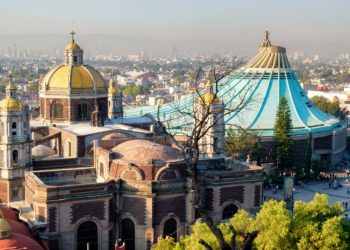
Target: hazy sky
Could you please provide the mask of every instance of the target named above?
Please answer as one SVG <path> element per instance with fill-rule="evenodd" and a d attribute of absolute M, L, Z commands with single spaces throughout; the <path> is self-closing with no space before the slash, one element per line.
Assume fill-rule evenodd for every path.
<path fill-rule="evenodd" d="M 69 33 L 73 28 L 77 34 L 77 41 L 89 51 L 97 51 L 97 47 L 118 53 L 133 53 L 140 50 L 142 46 L 153 53 L 158 52 L 170 51 L 173 45 L 179 45 L 179 50 L 202 53 L 208 52 L 219 53 L 232 50 L 255 53 L 256 46 L 262 41 L 266 28 L 271 34 L 271 43 L 286 46 L 290 52 L 303 50 L 307 53 L 315 53 L 337 55 L 341 53 L 350 53 L 350 0 L 69 0 L 0 0 L 0 46 L 3 50 L 12 44 L 18 44 L 19 48 L 40 49 L 62 48 L 69 39 Z M 107 37 L 111 34 L 123 35 L 124 40 L 117 36 Z M 106 34 L 103 36 L 96 36 L 96 34 Z"/>
<path fill-rule="evenodd" d="M 234 39 L 247 40 L 260 38 L 265 29 L 269 29 L 275 40 L 285 41 L 290 39 L 297 40 L 316 40 L 323 39 L 327 41 L 342 39 L 350 42 L 350 0 L 223 0 L 69 0 L 1 0 L 0 5 L 0 35 L 36 33 L 68 33 L 72 28 L 74 22 L 74 29 L 78 34 L 109 33 L 138 37 L 173 39 L 210 39 L 217 40 L 226 39 L 230 40 Z"/>

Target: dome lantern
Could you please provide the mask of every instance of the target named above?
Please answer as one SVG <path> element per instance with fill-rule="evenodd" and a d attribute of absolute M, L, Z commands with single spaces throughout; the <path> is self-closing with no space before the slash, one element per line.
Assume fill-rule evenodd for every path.
<path fill-rule="evenodd" d="M 70 33 L 72 37 L 71 43 L 68 44 L 65 49 L 64 54 L 64 64 L 67 65 L 82 65 L 83 63 L 83 51 L 78 44 L 75 43 L 74 35 L 77 34 L 73 31 Z"/>
<path fill-rule="evenodd" d="M 0 103 L 0 111 L 21 111 L 22 109 L 22 104 L 16 97 L 16 87 L 12 82 L 12 75 L 10 75 L 9 78 L 9 82 L 5 90 L 6 94 L 6 98 L 2 99 Z"/>

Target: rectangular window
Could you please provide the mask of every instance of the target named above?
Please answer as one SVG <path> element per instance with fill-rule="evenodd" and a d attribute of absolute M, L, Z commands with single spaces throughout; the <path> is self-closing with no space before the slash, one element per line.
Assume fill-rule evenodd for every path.
<path fill-rule="evenodd" d="M 81 104 L 79 105 L 78 106 L 78 118 L 82 120 L 86 120 L 87 118 L 88 113 L 87 110 L 87 104 Z"/>

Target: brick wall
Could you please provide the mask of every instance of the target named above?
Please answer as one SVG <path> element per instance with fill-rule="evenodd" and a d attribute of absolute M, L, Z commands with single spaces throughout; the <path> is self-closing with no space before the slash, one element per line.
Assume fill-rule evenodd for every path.
<path fill-rule="evenodd" d="M 72 204 L 71 209 L 71 223 L 73 224 L 79 220 L 80 219 L 85 217 L 86 216 L 92 216 L 97 218 L 100 220 L 104 220 L 105 218 L 105 203 L 102 199 L 101 201 L 97 201 L 81 202 Z"/>
<path fill-rule="evenodd" d="M 0 182 L 0 202 L 3 203 L 7 203 L 9 198 L 8 195 L 9 195 L 8 192 L 8 181 L 4 180 L 3 180 L 1 181 Z"/>
<path fill-rule="evenodd" d="M 220 206 L 228 200 L 235 200 L 241 203 L 244 203 L 244 186 L 234 186 L 232 187 L 225 187 L 220 189 Z"/>
<path fill-rule="evenodd" d="M 155 224 L 159 225 L 162 219 L 170 213 L 173 213 L 178 216 L 181 222 L 186 221 L 186 201 L 185 196 L 179 196 L 177 197 L 157 197 L 154 199 L 153 210 L 154 224 Z"/>
<path fill-rule="evenodd" d="M 146 202 L 144 198 L 129 197 L 125 196 L 123 197 L 122 198 L 122 214 L 127 213 L 129 213 L 136 218 L 139 224 L 144 225 L 145 223 L 146 217 Z"/>

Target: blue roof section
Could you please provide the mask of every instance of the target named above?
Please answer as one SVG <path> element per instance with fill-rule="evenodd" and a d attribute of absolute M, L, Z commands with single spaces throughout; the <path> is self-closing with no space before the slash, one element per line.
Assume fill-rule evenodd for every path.
<path fill-rule="evenodd" d="M 271 47 L 262 47 L 259 54 L 239 70 L 232 73 L 220 81 L 217 94 L 221 99 L 227 108 L 235 109 L 242 99 L 244 104 L 242 108 L 225 116 L 226 127 L 234 128 L 238 126 L 255 130 L 262 136 L 273 136 L 273 130 L 278 104 L 282 96 L 286 97 L 290 108 L 294 134 L 299 135 L 329 131 L 339 127 L 346 126 L 335 117 L 319 110 L 310 100 L 302 89 L 294 71 L 290 67 L 284 48 L 272 45 Z M 185 112 L 193 112 L 193 103 L 197 95 L 193 94 L 187 96 L 179 102 L 166 104 L 159 107 L 155 106 L 148 106 L 129 109 L 125 109 L 125 118 L 135 118 L 141 115 L 148 113 L 155 117 L 159 117 L 166 127 L 173 131 L 185 132 L 191 130 L 192 122 Z"/>

